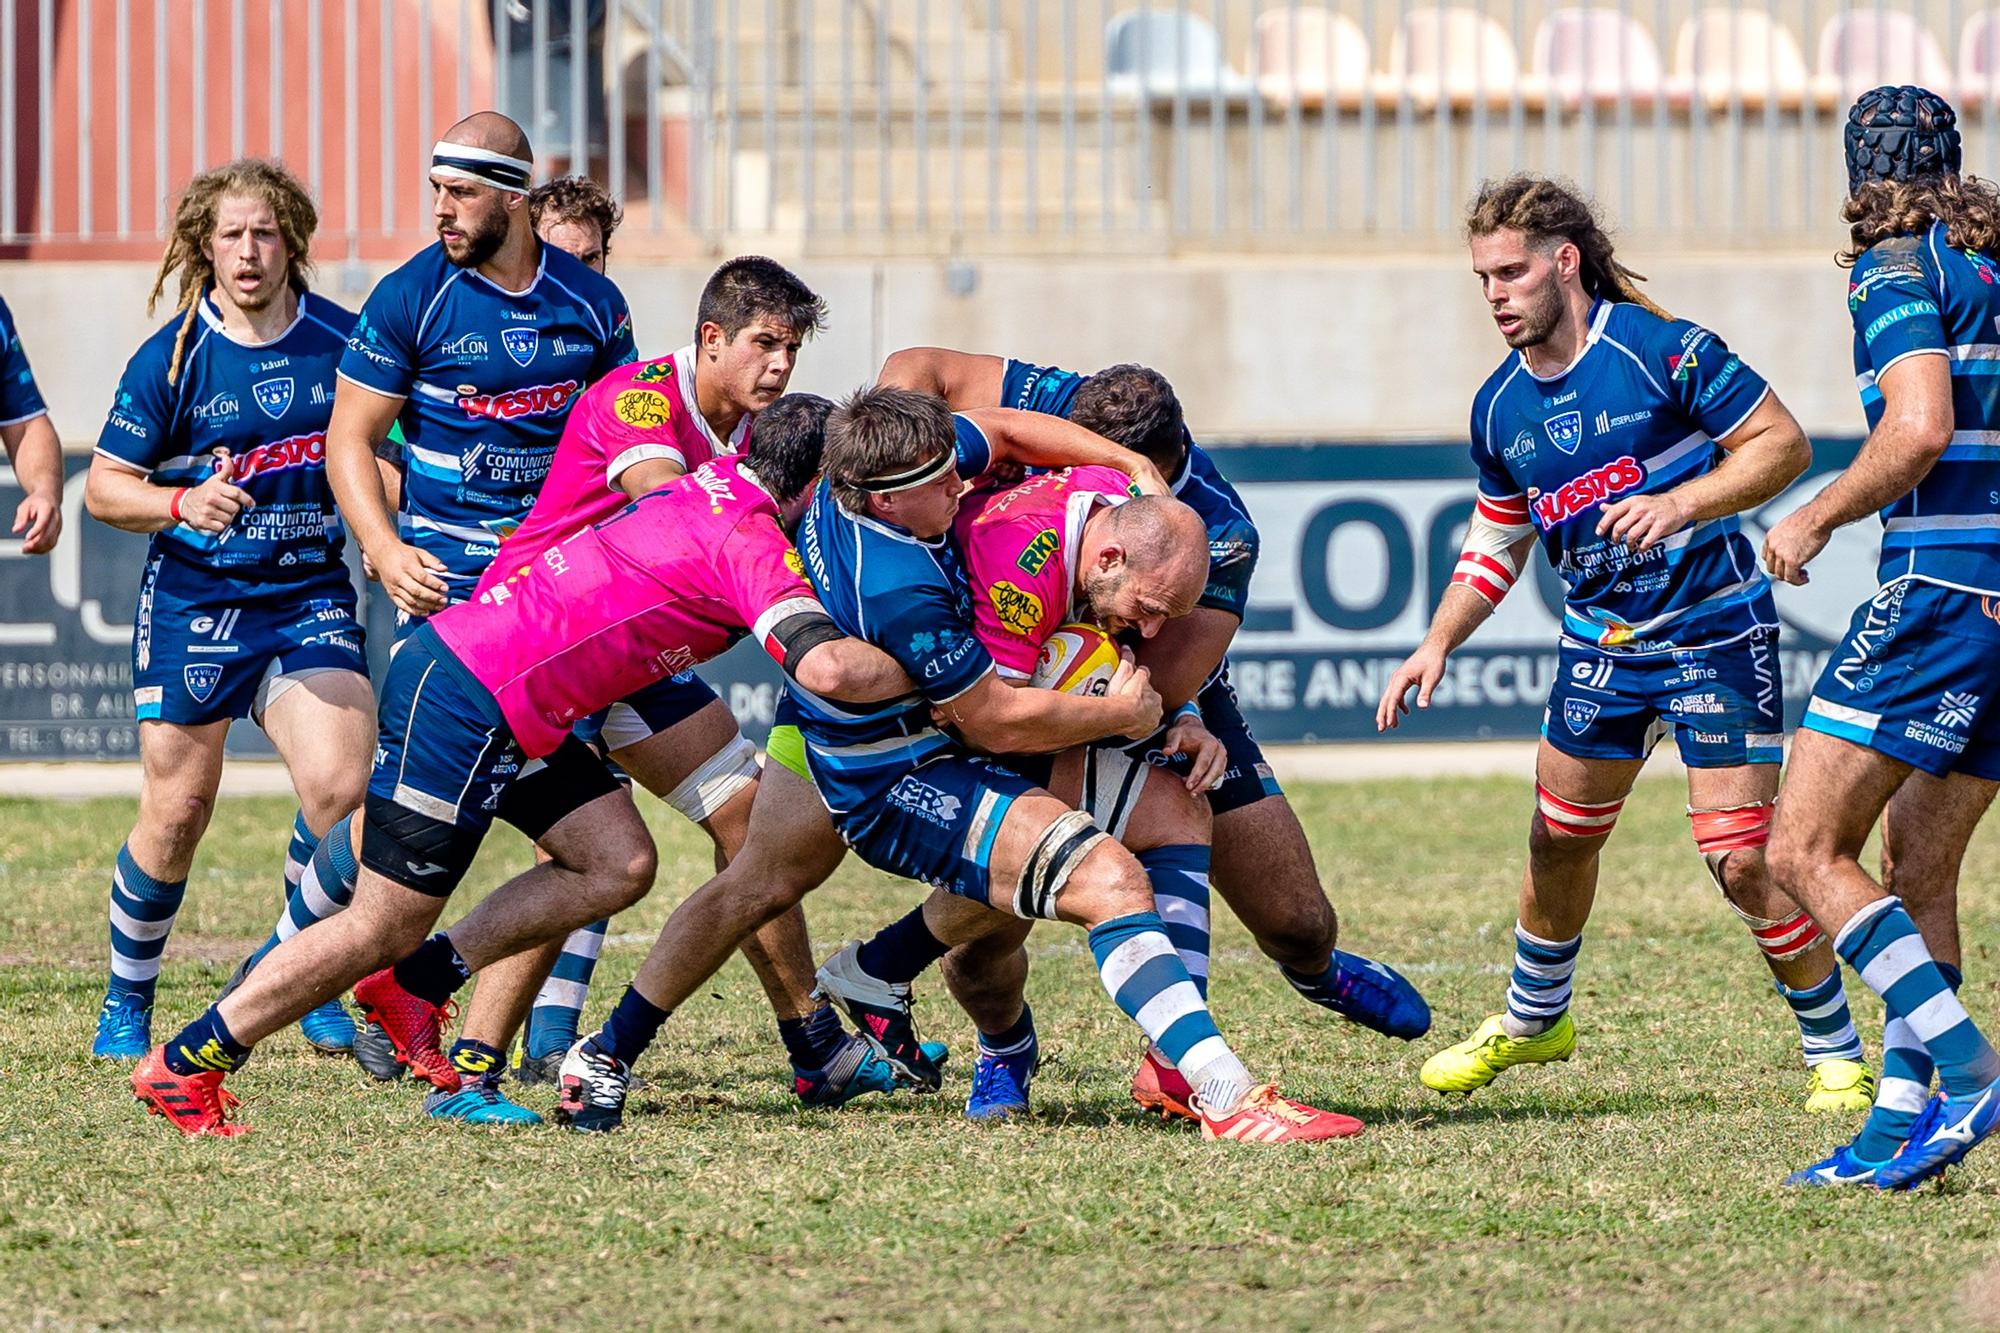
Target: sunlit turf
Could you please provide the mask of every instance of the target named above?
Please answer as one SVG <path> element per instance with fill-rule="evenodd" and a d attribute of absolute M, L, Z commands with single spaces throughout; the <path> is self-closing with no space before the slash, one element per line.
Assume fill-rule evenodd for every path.
<path fill-rule="evenodd" d="M 1298 999 L 1219 908 L 1214 1000 L 1220 1021 L 1252 1065 L 1297 1096 L 1368 1120 L 1362 1139 L 1301 1150 L 1224 1149 L 1138 1116 L 1125 1092 L 1140 1042 L 1100 991 L 1079 931 L 1045 925 L 1031 939 L 1031 992 L 1047 1052 L 1032 1122 L 976 1128 L 961 1119 L 972 1033 L 934 983 L 921 992 L 925 1032 L 955 1049 L 942 1096 L 872 1098 L 833 1115 L 798 1109 L 767 1009 L 747 968 L 734 962 L 671 1021 L 619 1135 L 474 1131 L 422 1121 L 413 1087 L 380 1085 L 282 1033 L 233 1081 L 256 1132 L 235 1141 L 183 1141 L 129 1099 L 124 1073 L 85 1055 L 102 983 L 108 867 L 133 813 L 130 802 L 0 802 L 0 1294 L 14 1324 L 187 1327 L 443 1325 L 1044 1327 L 1059 1319 L 1101 1327 L 1969 1327 L 2000 1310 L 2000 1148 L 1920 1197 L 1785 1192 L 1778 1179 L 1848 1135 L 1850 1123 L 1804 1116 L 1795 1028 L 1691 848 L 1675 784 L 1643 783 L 1613 841 L 1577 984 L 1578 1056 L 1567 1065 L 1514 1071 L 1470 1100 L 1445 1102 L 1415 1081 L 1423 1057 L 1500 1005 L 1530 790 L 1498 779 L 1304 787 L 1294 791 L 1351 948 L 1401 965 L 1428 991 L 1439 1026 L 1408 1046 L 1348 1026 Z M 231 800 L 217 811 L 167 958 L 155 1032 L 191 1018 L 274 917 L 290 808 L 271 800 Z M 703 879 L 710 853 L 695 831 L 654 807 L 663 868 L 653 897 L 613 924 L 590 1014 L 607 1009 L 672 904 Z M 850 863 L 808 905 L 820 953 L 899 914 L 919 891 Z M 1996 1021 L 1994 849 L 1981 839 L 1966 874 L 1969 1005 Z M 458 908 L 527 857 L 512 834 L 493 838 Z M 1854 997 L 1872 1054 L 1880 1008 Z M 534 1088 L 520 1098 L 546 1113 L 552 1096 Z"/>

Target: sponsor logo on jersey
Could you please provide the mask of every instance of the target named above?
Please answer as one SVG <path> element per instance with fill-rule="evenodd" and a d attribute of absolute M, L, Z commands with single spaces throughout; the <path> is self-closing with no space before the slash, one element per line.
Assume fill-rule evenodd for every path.
<path fill-rule="evenodd" d="M 667 357 L 641 365 L 630 377 L 634 384 L 651 384 L 663 382 L 673 377 L 675 373 L 675 366 L 672 357 Z"/>
<path fill-rule="evenodd" d="M 323 466 L 325 458 L 325 431 L 318 431 L 288 437 L 264 444 L 234 456 L 235 468 L 232 479 L 236 485 L 243 485 L 256 476 L 298 468 Z"/>
<path fill-rule="evenodd" d="M 671 419 L 670 402 L 664 393 L 652 388 L 630 388 L 616 394 L 613 404 L 613 415 L 626 425 L 641 429 L 653 429 L 665 424 Z"/>
<path fill-rule="evenodd" d="M 487 359 L 490 355 L 490 343 L 485 334 L 479 331 L 471 331 L 443 343 L 439 350 L 442 355 L 469 361 Z"/>
<path fill-rule="evenodd" d="M 1565 454 L 1574 454 L 1583 440 L 1582 415 L 1580 411 L 1571 411 L 1546 420 L 1544 426 L 1551 443 Z"/>
<path fill-rule="evenodd" d="M 1910 584 L 1904 580 L 1881 589 L 1870 602 L 1866 618 L 1847 643 L 1843 655 L 1834 668 L 1835 679 L 1845 687 L 1861 693 L 1873 689 L 1883 666 L 1877 655 L 1895 636 L 1900 618 L 1904 596 Z"/>
<path fill-rule="evenodd" d="M 794 547 L 787 546 L 782 558 L 787 569 L 796 577 L 805 578 L 805 566 L 803 558 Z"/>
<path fill-rule="evenodd" d="M 1037 596 L 1003 579 L 988 587 L 988 597 L 1001 624 L 1014 633 L 1024 636 L 1030 635 L 1042 621 L 1044 613 L 1043 604 Z"/>
<path fill-rule="evenodd" d="M 1630 425 L 1638 424 L 1650 420 L 1653 414 L 1650 409 L 1614 415 L 1606 411 L 1600 411 L 1595 418 L 1594 424 L 1596 433 L 1601 436 Z"/>
<path fill-rule="evenodd" d="M 1982 282 L 1987 285 L 1993 285 L 2000 281 L 2000 273 L 1997 273 L 1991 261 L 1977 250 L 1968 247 L 1961 249 L 1961 253 L 1972 266 Z"/>
<path fill-rule="evenodd" d="M 214 394 L 210 399 L 194 408 L 192 415 L 196 421 L 217 425 L 233 420 L 240 415 L 240 400 L 233 391 L 225 390 Z"/>
<path fill-rule="evenodd" d="M 577 380 L 565 380 L 554 384 L 531 386 L 495 394 L 461 393 L 456 401 L 469 417 L 499 420 L 509 420 L 557 414 L 565 410 L 582 385 Z"/>
<path fill-rule="evenodd" d="M 1030 576 L 1039 574 L 1050 558 L 1057 553 L 1059 546 L 1059 536 L 1053 528 L 1045 528 L 1036 533 L 1016 559 L 1017 566 Z"/>
<path fill-rule="evenodd" d="M 1554 490 L 1540 493 L 1530 501 L 1539 526 L 1546 530 L 1614 496 L 1637 487 L 1645 481 L 1644 470 L 1634 457 L 1626 455 L 1585 473 Z"/>
<path fill-rule="evenodd" d="M 1600 713 L 1600 705 L 1588 701 L 1573 699 L 1566 699 L 1563 708 L 1563 719 L 1570 732 L 1575 735 L 1582 735 Z"/>
<path fill-rule="evenodd" d="M 525 369 L 534 359 L 539 347 L 539 334 L 537 329 L 508 327 L 501 330 L 502 343 L 510 358 Z"/>
<path fill-rule="evenodd" d="M 1530 430 L 1522 430 L 1502 452 L 1503 460 L 1512 462 L 1533 454 L 1535 447 L 1535 434 Z"/>
<path fill-rule="evenodd" d="M 274 420 L 282 417 L 292 404 L 294 393 L 294 377 L 281 377 L 255 383 L 252 387 L 253 399 L 261 411 Z"/>
<path fill-rule="evenodd" d="M 1863 330 L 1864 344 L 1871 344 L 1882 333 L 1895 324 L 1916 316 L 1926 315 L 1935 316 L 1939 314 L 1939 307 L 1931 300 L 1917 300 L 1903 303 L 1890 309 L 1869 323 Z"/>
<path fill-rule="evenodd" d="M 1700 692 L 1675 697 L 1669 703 L 1669 711 L 1677 715 L 1699 715 L 1720 714 L 1726 712 L 1726 706 L 1715 692 Z"/>
<path fill-rule="evenodd" d="M 913 776 L 905 776 L 889 793 L 888 800 L 921 819 L 945 828 L 955 821 L 962 804 L 959 798 L 921 781 Z"/>
<path fill-rule="evenodd" d="M 189 694 L 199 703 L 206 703 L 215 691 L 223 676 L 223 667 L 208 663 L 187 664 L 183 669 L 184 684 Z"/>
<path fill-rule="evenodd" d="M 709 498 L 712 513 L 722 513 L 722 501 L 732 501 L 736 498 L 727 479 L 718 473 L 711 464 L 705 464 L 691 475 L 694 482 Z"/>

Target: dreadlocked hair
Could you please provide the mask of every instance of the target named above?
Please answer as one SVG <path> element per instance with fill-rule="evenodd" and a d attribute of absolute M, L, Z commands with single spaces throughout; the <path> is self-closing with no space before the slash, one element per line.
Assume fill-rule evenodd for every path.
<path fill-rule="evenodd" d="M 1519 173 L 1502 180 L 1484 182 L 1468 210 L 1466 228 L 1470 237 L 1484 237 L 1504 229 L 1521 231 L 1533 245 L 1567 242 L 1576 246 L 1581 257 L 1580 280 L 1588 295 L 1639 306 L 1660 318 L 1672 318 L 1641 292 L 1637 285 L 1645 277 L 1616 260 L 1612 241 L 1595 216 L 1591 203 L 1578 191 L 1552 179 Z"/>
<path fill-rule="evenodd" d="M 1841 267 L 1851 267 L 1868 249 L 1888 236 L 1922 234 L 1934 220 L 1945 225 L 1947 244 L 1954 249 L 2000 254 L 2000 187 L 1983 178 L 1949 174 L 1923 176 L 1911 181 L 1872 180 L 1864 182 L 1843 205 L 1842 216 L 1850 225 L 1851 246 L 1836 257 Z"/>
<path fill-rule="evenodd" d="M 169 385 L 177 380 L 188 337 L 197 316 L 196 305 L 215 277 L 208 247 L 216 229 L 219 203 L 227 195 L 249 195 L 267 204 L 274 214 L 288 254 L 287 282 L 296 293 L 306 293 L 310 241 L 317 224 L 317 212 L 306 189 L 282 164 L 269 160 L 243 158 L 200 174 L 190 182 L 177 203 L 170 238 L 147 303 L 147 314 L 151 316 L 172 274 L 179 272 L 177 310 L 183 317 L 176 338 L 168 372 Z"/>

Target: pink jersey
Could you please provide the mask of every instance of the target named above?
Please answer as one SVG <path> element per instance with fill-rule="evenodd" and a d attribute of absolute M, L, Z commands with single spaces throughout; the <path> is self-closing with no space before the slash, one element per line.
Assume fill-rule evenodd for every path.
<path fill-rule="evenodd" d="M 693 348 L 669 357 L 628 364 L 611 371 L 577 398 L 570 411 L 558 448 L 532 509 L 501 547 L 476 589 L 482 594 L 500 579 L 499 571 L 511 568 L 573 532 L 607 519 L 632 498 L 621 488 L 618 477 L 635 464 L 654 459 L 668 459 L 690 472 L 722 453 L 735 453 L 747 437 L 751 418 L 746 416 L 726 442 L 718 440 L 698 411 L 693 390 Z"/>
<path fill-rule="evenodd" d="M 975 635 L 990 653 L 1001 676 L 1026 680 L 1033 672 L 1041 646 L 1061 623 L 1075 618 L 1073 558 L 1087 517 L 1100 505 L 1121 503 L 1133 493 L 1126 475 L 1111 468 L 1092 466 L 1051 471 L 1007 488 L 972 493 L 965 498 L 954 521 L 953 534 L 966 563 L 972 590 Z"/>
<path fill-rule="evenodd" d="M 517 741 L 530 758 L 548 754 L 560 744 L 573 722 L 663 677 L 678 673 L 722 653 L 748 631 L 783 665 L 783 651 L 772 631 L 789 616 L 822 610 L 803 574 L 803 563 L 778 523 L 777 506 L 743 460 L 714 461 L 632 503 L 621 513 L 505 568 L 476 599 L 439 613 L 429 623 L 447 647 L 497 701 Z"/>

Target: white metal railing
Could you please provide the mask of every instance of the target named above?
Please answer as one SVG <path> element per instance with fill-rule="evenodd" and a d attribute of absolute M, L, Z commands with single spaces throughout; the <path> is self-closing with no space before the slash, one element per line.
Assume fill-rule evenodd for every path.
<path fill-rule="evenodd" d="M 529 128 L 545 170 L 587 170 L 603 178 L 633 216 L 625 248 L 704 249 L 743 244 L 885 253 L 1126 248 L 1335 248 L 1373 237 L 1422 248 L 1455 235 L 1463 200 L 1479 179 L 1521 167 L 1559 172 L 1599 194 L 1626 229 L 1687 240 L 1791 244 L 1833 236 L 1843 181 L 1838 127 L 1854 92 L 1878 82 L 1924 81 L 1959 100 L 1972 170 L 2000 167 L 2000 11 L 1972 0 L 1612 0 L 1588 6 L 1528 0 L 816 0 L 0 0 L 0 245 L 37 254 L 110 254 L 157 244 L 176 188 L 198 169 L 244 152 L 285 157 L 320 196 L 327 251 L 384 252 L 428 233 L 424 156 L 435 133 L 464 111 L 498 105 Z"/>

